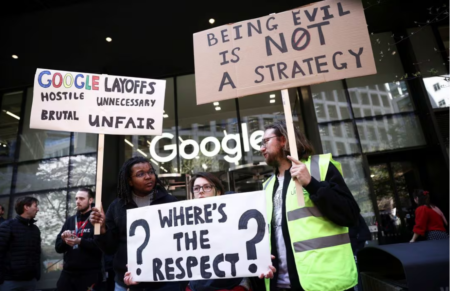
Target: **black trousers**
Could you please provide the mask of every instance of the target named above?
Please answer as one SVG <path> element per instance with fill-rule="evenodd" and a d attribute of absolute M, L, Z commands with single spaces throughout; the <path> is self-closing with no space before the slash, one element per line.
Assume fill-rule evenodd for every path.
<path fill-rule="evenodd" d="M 57 291 L 87 291 L 91 290 L 98 284 L 102 281 L 101 274 L 99 271 L 95 271 L 82 273 L 74 273 L 70 272 L 62 271 L 61 275 L 57 283 Z"/>

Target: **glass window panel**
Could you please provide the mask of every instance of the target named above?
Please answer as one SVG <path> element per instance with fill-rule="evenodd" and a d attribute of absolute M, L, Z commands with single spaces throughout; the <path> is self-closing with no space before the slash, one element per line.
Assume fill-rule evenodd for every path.
<path fill-rule="evenodd" d="M 5 194 L 9 194 L 11 189 L 11 185 L 13 168 L 12 166 L 2 166 L 4 167 L 0 167 L 0 195 Z"/>
<path fill-rule="evenodd" d="M 379 96 L 376 94 L 370 94 L 371 99 L 372 101 L 372 105 L 375 106 L 380 106 Z"/>
<path fill-rule="evenodd" d="M 78 155 L 70 157 L 70 175 L 69 179 L 70 187 L 82 186 L 87 185 L 92 185 L 96 184 L 96 179 L 97 155 Z"/>
<path fill-rule="evenodd" d="M 22 99 L 23 91 L 19 91 L 17 92 L 7 93 L 2 96 L 2 102 L 0 106 L 0 164 L 13 162 L 14 160 L 15 151 L 19 124 L 21 113 Z"/>
<path fill-rule="evenodd" d="M 384 55 L 380 52 L 384 51 L 385 56 L 375 60 L 377 70 L 377 74 L 369 76 L 347 79 L 347 84 L 350 91 L 359 92 L 362 103 L 358 104 L 352 101 L 352 106 L 356 117 L 366 117 L 375 115 L 414 111 L 414 106 L 405 82 L 400 80 L 405 74 L 398 52 L 397 54 L 397 49 L 395 45 L 388 45 L 392 41 L 391 32 L 372 34 L 370 37 L 373 49 L 374 55 Z M 363 116 L 358 116 L 359 108 L 363 109 Z M 373 111 L 367 109 L 372 103 L 375 107 Z M 385 108 L 376 108 L 382 106 Z"/>
<path fill-rule="evenodd" d="M 124 136 L 125 158 L 127 159 L 133 156 L 141 156 L 149 159 L 157 174 L 174 173 L 179 173 L 180 169 L 177 168 L 176 143 L 175 139 L 176 133 L 175 125 L 174 90 L 174 78 L 166 78 L 166 87 L 164 107 L 163 118 L 163 138 L 154 136 Z M 155 155 L 152 156 L 151 151 L 153 151 Z M 164 149 L 167 145 L 168 149 Z M 165 161 L 166 158 L 170 159 Z"/>
<path fill-rule="evenodd" d="M 450 75 L 442 75 L 444 76 L 429 77 L 423 78 L 424 85 L 427 91 L 428 95 L 432 108 L 439 108 L 450 107 Z"/>
<path fill-rule="evenodd" d="M 357 95 L 357 91 L 356 93 L 353 89 L 351 91 L 349 88 L 350 96 L 350 97 L 352 104 L 359 104 L 359 99 Z"/>
<path fill-rule="evenodd" d="M 415 214 L 414 208 L 415 208 L 413 201 L 412 193 L 410 194 L 407 181 L 407 176 L 410 179 L 414 179 L 415 174 L 415 170 L 413 164 L 409 162 L 392 162 L 391 166 L 393 173 L 394 181 L 402 211 L 405 216 L 404 221 L 408 231 L 412 232 L 414 224 L 414 220 L 413 218 Z"/>
<path fill-rule="evenodd" d="M 329 105 L 327 106 L 329 118 L 331 120 L 338 120 L 340 119 L 337 111 L 337 105 Z"/>
<path fill-rule="evenodd" d="M 385 236 L 392 236 L 398 234 L 398 229 L 401 223 L 400 219 L 396 215 L 396 210 L 397 206 L 394 197 L 394 193 L 390 179 L 389 174 L 388 168 L 386 164 L 382 164 L 378 165 L 371 165 L 370 168 L 371 177 L 373 184 L 375 194 L 379 211 L 381 223 L 381 229 Z"/>
<path fill-rule="evenodd" d="M 55 288 L 58 279 L 63 267 L 63 254 L 56 253 L 55 248 L 55 244 L 56 238 L 60 231 L 66 219 L 66 191 L 52 191 L 44 194 L 34 195 L 26 195 L 36 197 L 39 202 L 38 206 L 40 210 L 37 214 L 36 219 L 37 220 L 36 224 L 39 228 L 41 233 L 41 246 L 42 250 L 41 257 L 41 278 L 37 283 L 37 289 L 51 289 Z M 14 202 L 15 203 L 19 197 L 15 197 Z"/>
<path fill-rule="evenodd" d="M 347 106 L 341 106 L 347 102 L 345 97 L 345 93 L 342 81 L 334 81 L 321 84 L 311 86 L 311 91 L 316 112 L 317 121 L 320 122 L 348 119 L 350 117 L 350 113 Z M 355 99 L 356 97 L 355 92 L 352 92 L 351 98 Z M 319 96 L 325 96 L 325 99 L 321 98 L 316 98 Z M 337 95 L 337 100 L 336 102 L 335 95 Z M 327 112 L 323 111 L 325 107 Z"/>
<path fill-rule="evenodd" d="M 0 200 L 0 205 L 3 207 L 4 211 L 2 215 L 0 212 L 0 218 L 7 219 L 8 219 L 8 215 L 10 211 L 9 210 L 9 204 L 10 198 L 8 197 L 1 197 Z M 14 217 L 15 212 L 13 211 L 12 217 Z M 1 213 L 1 208 L 0 211 Z M 0 223 L 1 225 L 1 221 Z"/>
<path fill-rule="evenodd" d="M 354 133 L 352 122 L 341 122 L 337 124 L 325 124 L 319 125 L 319 132 L 321 136 L 321 140 L 324 152 L 328 153 L 331 152 L 334 156 L 347 155 L 359 153 L 359 150 L 357 145 L 358 143 Z"/>
<path fill-rule="evenodd" d="M 185 76 L 177 77 L 177 91 L 179 130 L 179 140 L 173 140 L 169 142 L 172 144 L 178 143 L 180 148 L 180 154 L 181 172 L 189 174 L 201 171 L 216 172 L 227 172 L 231 165 L 239 164 L 242 158 L 236 112 L 235 100 L 227 100 L 209 104 L 197 105 L 195 87 L 195 75 L 187 75 Z M 210 143 L 219 144 L 218 150 L 208 152 L 200 149 L 201 141 L 209 136 Z M 269 96 L 268 93 L 266 102 L 269 103 Z M 228 142 L 223 142 L 224 139 L 228 139 Z"/>
<path fill-rule="evenodd" d="M 326 100 L 329 101 L 333 102 L 335 101 L 334 92 L 332 91 L 327 91 L 325 92 Z"/>
<path fill-rule="evenodd" d="M 340 107 L 341 120 L 342 119 L 349 119 L 350 117 L 349 112 L 347 108 L 348 107 Z"/>
<path fill-rule="evenodd" d="M 363 167 L 362 160 L 362 156 L 356 156 L 352 157 L 348 157 L 336 158 L 335 160 L 341 163 L 343 172 L 344 179 L 348 187 L 353 195 L 361 210 L 361 214 L 365 219 L 368 226 L 376 225 L 376 218 L 374 213 L 373 206 L 370 196 L 369 190 L 368 179 L 365 177 Z"/>
<path fill-rule="evenodd" d="M 366 142 L 362 144 L 363 150 L 365 152 L 370 152 L 387 150 L 424 145 L 426 144 L 418 117 L 414 113 L 402 116 L 395 116 L 383 117 L 382 119 L 362 120 L 357 120 L 358 130 L 363 130 L 363 133 L 367 138 Z M 378 128 L 378 134 L 376 134 L 375 128 Z"/>
<path fill-rule="evenodd" d="M 73 153 L 74 155 L 87 153 L 97 152 L 98 147 L 97 144 L 98 138 L 98 134 L 73 132 Z"/>
<path fill-rule="evenodd" d="M 69 157 L 65 157 L 57 159 L 52 159 L 22 164 L 18 166 L 16 193 L 24 192 L 37 191 L 47 189 L 54 189 L 67 187 Z"/>
<path fill-rule="evenodd" d="M 52 157 L 56 157 L 69 155 L 70 151 L 70 132 L 50 131 L 44 130 L 32 129 L 29 127 L 33 94 L 33 89 L 31 88 L 27 90 L 27 97 L 25 107 L 25 111 L 23 127 L 21 137 L 21 143 L 19 161 L 26 161 Z"/>
<path fill-rule="evenodd" d="M 409 36 L 414 32 L 414 37 L 410 37 L 411 44 L 414 52 L 415 57 L 419 60 L 421 60 L 414 65 L 423 77 L 437 76 L 441 75 L 448 74 L 448 72 L 445 63 L 449 60 L 443 58 L 442 54 L 438 52 L 439 48 L 436 37 L 431 26 L 425 26 L 421 27 L 418 27 L 407 29 Z M 447 41 L 449 37 L 448 32 L 448 25 L 447 28 L 447 36 L 446 34 Z"/>
<path fill-rule="evenodd" d="M 343 103 L 347 103 L 347 102 L 344 91 L 339 91 L 337 92 L 338 100 L 338 101 Z"/>
<path fill-rule="evenodd" d="M 326 116 L 324 104 L 316 103 L 315 105 L 316 111 L 316 115 L 318 120 L 326 120 Z"/>

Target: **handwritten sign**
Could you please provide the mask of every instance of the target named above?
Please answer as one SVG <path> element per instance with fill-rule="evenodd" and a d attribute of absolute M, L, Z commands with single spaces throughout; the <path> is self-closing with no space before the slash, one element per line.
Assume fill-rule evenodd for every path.
<path fill-rule="evenodd" d="M 127 233 L 128 269 L 132 273 L 133 279 L 139 282 L 148 281 L 181 281 L 207 279 L 257 276 L 269 270 L 271 264 L 268 225 L 266 219 L 265 195 L 263 191 L 192 200 L 138 208 L 127 211 Z"/>
<path fill-rule="evenodd" d="M 165 95 L 165 80 L 157 80 L 73 72 L 59 71 L 43 69 L 38 69 L 35 76 L 33 100 L 30 123 L 30 128 L 65 131 L 126 135 L 160 135 L 162 131 L 164 99 Z"/>
<path fill-rule="evenodd" d="M 359 0 L 326 0 L 289 11 L 218 27 L 194 34 L 194 46 L 197 104 L 202 104 L 265 92 L 372 74 L 376 73 L 374 60 L 362 4 Z"/>

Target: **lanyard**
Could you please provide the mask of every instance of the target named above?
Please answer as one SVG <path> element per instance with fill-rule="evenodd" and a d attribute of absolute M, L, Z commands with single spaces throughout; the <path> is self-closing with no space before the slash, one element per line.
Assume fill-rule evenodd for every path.
<path fill-rule="evenodd" d="M 75 233 L 78 238 L 79 230 L 80 232 L 83 228 L 84 230 L 84 228 L 87 223 L 89 218 L 88 217 L 80 227 L 80 229 L 78 229 L 77 216 L 75 218 Z"/>

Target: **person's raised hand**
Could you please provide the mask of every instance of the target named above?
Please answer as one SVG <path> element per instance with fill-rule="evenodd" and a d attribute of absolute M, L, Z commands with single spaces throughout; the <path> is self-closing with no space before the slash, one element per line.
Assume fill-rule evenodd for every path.
<path fill-rule="evenodd" d="M 262 279 L 264 278 L 273 279 L 274 275 L 275 272 L 276 274 L 276 268 L 274 266 L 270 265 L 268 271 L 259 275 L 259 278 Z M 271 255 L 271 258 L 272 260 L 275 259 L 275 256 Z"/>
<path fill-rule="evenodd" d="M 288 155 L 287 158 L 292 162 L 292 166 L 290 170 L 291 176 L 294 179 L 298 181 L 302 186 L 306 186 L 310 183 L 311 179 L 311 176 L 305 164 L 304 164 L 300 161 Z"/>
<path fill-rule="evenodd" d="M 124 280 L 123 280 L 125 284 L 129 286 L 130 285 L 136 285 L 139 283 L 133 280 L 133 279 L 130 271 L 127 271 L 124 276 Z M 129 266 L 127 265 L 126 265 L 127 267 Z"/>
<path fill-rule="evenodd" d="M 102 207 L 100 204 L 100 209 L 96 207 L 93 207 L 89 219 L 92 225 L 97 224 L 97 223 L 101 225 L 101 232 L 99 233 L 103 234 L 106 233 L 106 232 L 105 214 Z"/>

